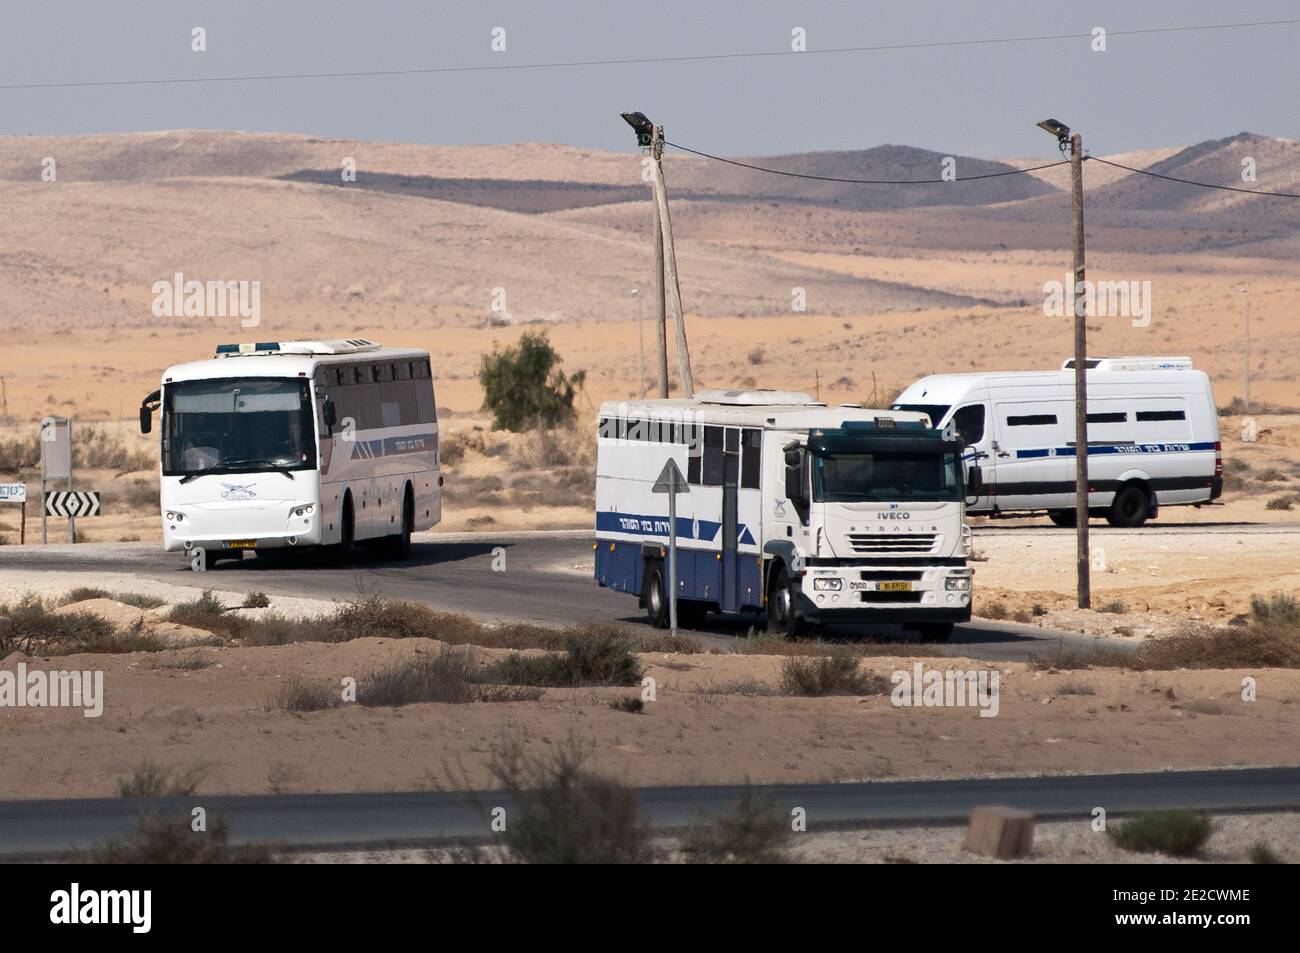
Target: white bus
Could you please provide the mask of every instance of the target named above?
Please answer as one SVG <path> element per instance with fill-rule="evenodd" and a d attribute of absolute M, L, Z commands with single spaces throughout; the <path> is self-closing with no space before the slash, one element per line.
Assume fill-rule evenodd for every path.
<path fill-rule="evenodd" d="M 969 621 L 971 608 L 970 536 L 966 528 L 959 442 L 931 428 L 924 414 L 826 406 L 805 394 L 768 391 L 702 391 L 693 399 L 608 402 L 599 408 L 594 573 L 599 585 L 638 596 L 654 625 L 667 624 L 667 499 L 651 490 L 669 458 L 675 461 L 687 479 L 690 491 L 677 499 L 679 617 L 689 626 L 707 611 L 766 612 L 770 629 L 792 636 L 826 623 L 902 623 L 937 641 L 948 638 L 954 623 Z"/>
<path fill-rule="evenodd" d="M 142 432 L 150 432 L 152 411 L 161 409 L 160 425 L 162 526 L 165 551 L 203 551 L 207 561 L 285 547 L 332 546 L 342 560 L 349 556 L 355 543 L 381 544 L 388 555 L 402 559 L 409 553 L 411 532 L 430 528 L 441 519 L 441 485 L 435 400 L 428 353 L 422 350 L 386 348 L 365 339 L 219 345 L 215 359 L 172 365 L 162 375 L 161 388 L 144 399 L 139 415 Z"/>
<path fill-rule="evenodd" d="M 1160 506 L 1206 504 L 1221 496 L 1223 470 L 1217 412 L 1208 376 L 1185 357 L 1089 358 L 1087 376 L 1089 512 L 1121 527 L 1137 527 L 1156 516 Z M 982 491 L 967 503 L 970 512 L 998 516 L 1012 512 L 1044 510 L 1058 526 L 1075 525 L 1075 432 L 1074 363 L 1071 358 L 1060 370 L 933 375 L 919 380 L 897 397 L 894 408 L 927 413 L 936 428 L 951 425 L 967 445 L 966 462 L 981 470 Z"/>

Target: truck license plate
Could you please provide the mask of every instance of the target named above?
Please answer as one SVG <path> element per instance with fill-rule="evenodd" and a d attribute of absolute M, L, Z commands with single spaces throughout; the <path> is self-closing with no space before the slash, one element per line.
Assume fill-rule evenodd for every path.
<path fill-rule="evenodd" d="M 878 584 L 881 591 L 912 591 L 912 585 L 910 581 L 883 581 Z"/>
<path fill-rule="evenodd" d="M 244 540 L 227 540 L 225 543 L 227 549 L 254 549 L 257 541 L 252 539 L 246 539 Z"/>

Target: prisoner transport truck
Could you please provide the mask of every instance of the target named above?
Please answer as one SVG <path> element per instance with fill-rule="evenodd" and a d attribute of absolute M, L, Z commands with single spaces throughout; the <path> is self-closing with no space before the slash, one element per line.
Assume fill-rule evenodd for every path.
<path fill-rule="evenodd" d="M 934 430 L 924 413 L 828 406 L 805 394 L 756 390 L 709 390 L 689 399 L 605 402 L 599 410 L 596 498 L 595 579 L 603 586 L 638 596 L 653 624 L 667 625 L 668 500 L 651 489 L 671 458 L 687 477 L 688 491 L 676 499 L 678 617 L 688 626 L 710 611 L 766 613 L 769 628 L 791 637 L 826 623 L 899 623 L 937 641 L 948 638 L 954 623 L 970 620 L 971 604 L 970 534 L 965 525 L 961 445 L 950 431 Z"/>

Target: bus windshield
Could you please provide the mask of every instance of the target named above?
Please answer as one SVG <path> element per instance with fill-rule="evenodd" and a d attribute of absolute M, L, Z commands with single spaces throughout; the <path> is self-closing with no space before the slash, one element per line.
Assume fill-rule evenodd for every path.
<path fill-rule="evenodd" d="M 232 473 L 257 471 L 314 469 L 316 458 L 310 386 L 307 380 L 291 378 L 234 378 L 186 381 L 164 385 L 162 459 L 164 475 L 190 476 L 208 473 Z"/>
<path fill-rule="evenodd" d="M 962 499 L 957 454 L 949 452 L 871 452 L 859 453 L 813 454 L 812 459 L 813 500 L 821 502 L 956 501 Z"/>

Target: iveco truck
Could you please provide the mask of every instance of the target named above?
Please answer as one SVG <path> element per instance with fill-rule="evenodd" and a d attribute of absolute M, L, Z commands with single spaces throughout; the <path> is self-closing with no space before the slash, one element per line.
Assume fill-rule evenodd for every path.
<path fill-rule="evenodd" d="M 686 476 L 688 487 L 676 500 L 678 616 L 688 625 L 708 612 L 764 612 L 769 628 L 792 637 L 826 624 L 901 624 L 932 640 L 946 640 L 955 624 L 971 618 L 972 579 L 960 443 L 951 430 L 934 430 L 925 413 L 826 405 L 805 394 L 759 390 L 711 391 L 689 399 L 606 402 L 599 411 L 595 532 L 595 577 L 600 585 L 638 596 L 654 625 L 667 624 L 668 497 L 651 490 L 670 458 Z"/>

